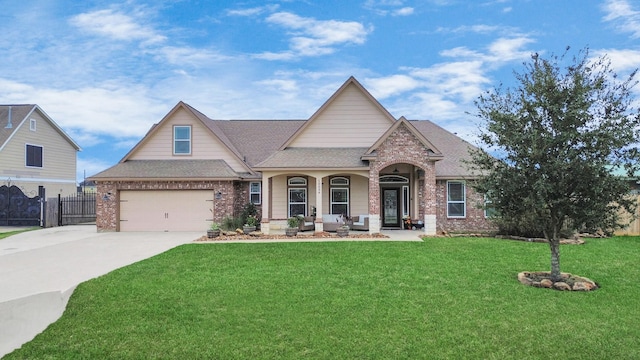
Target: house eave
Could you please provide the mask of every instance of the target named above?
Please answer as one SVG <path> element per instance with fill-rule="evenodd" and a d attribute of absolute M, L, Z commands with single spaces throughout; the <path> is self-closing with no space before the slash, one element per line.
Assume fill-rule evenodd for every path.
<path fill-rule="evenodd" d="M 97 183 L 104 182 L 179 182 L 192 181 L 196 182 L 205 181 L 237 181 L 245 179 L 242 177 L 197 177 L 191 178 L 179 177 L 119 177 L 99 178 L 89 177 L 86 181 L 93 181 Z"/>
<path fill-rule="evenodd" d="M 369 166 L 364 166 L 362 167 L 270 167 L 254 168 L 254 170 L 262 172 L 267 172 L 265 171 L 274 172 L 289 172 L 312 171 L 358 171 L 369 170 Z"/>

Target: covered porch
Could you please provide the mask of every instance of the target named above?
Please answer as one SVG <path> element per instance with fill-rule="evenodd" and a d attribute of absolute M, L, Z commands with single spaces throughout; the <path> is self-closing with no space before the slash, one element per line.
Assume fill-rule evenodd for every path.
<path fill-rule="evenodd" d="M 346 223 L 353 230 L 365 231 L 372 234 L 379 233 L 384 230 L 403 230 L 405 219 L 411 219 L 420 231 L 427 234 L 435 234 L 435 208 L 432 214 L 428 213 L 429 207 L 424 205 L 431 202 L 435 203 L 435 179 L 430 187 L 425 181 L 425 175 L 428 170 L 410 163 L 395 163 L 385 166 L 379 170 L 369 167 L 357 169 L 341 169 L 277 171 L 262 171 L 263 196 L 261 228 L 264 233 L 283 230 L 286 226 L 286 219 L 292 216 L 303 216 L 313 222 L 313 232 L 336 231 L 337 226 Z"/>

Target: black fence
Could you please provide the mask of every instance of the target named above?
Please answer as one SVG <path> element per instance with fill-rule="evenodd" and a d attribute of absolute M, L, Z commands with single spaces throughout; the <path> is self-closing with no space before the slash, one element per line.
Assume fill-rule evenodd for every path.
<path fill-rule="evenodd" d="M 43 204 L 41 200 L 44 195 L 44 188 L 40 188 L 39 195 L 31 197 L 23 193 L 21 189 L 14 185 L 10 186 L 2 185 L 0 188 L 0 226 L 42 226 L 42 216 Z"/>
<path fill-rule="evenodd" d="M 59 195 L 57 200 L 57 225 L 59 226 L 80 224 L 83 223 L 95 223 L 96 219 L 96 193 L 80 193 L 76 195 L 62 197 Z"/>

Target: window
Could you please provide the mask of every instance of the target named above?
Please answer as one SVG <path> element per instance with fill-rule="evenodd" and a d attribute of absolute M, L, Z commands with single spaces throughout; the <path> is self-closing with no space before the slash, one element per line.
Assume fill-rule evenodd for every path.
<path fill-rule="evenodd" d="M 261 203 L 261 183 L 259 182 L 251 182 L 250 185 L 250 202 L 256 205 L 262 204 Z"/>
<path fill-rule="evenodd" d="M 43 148 L 40 146 L 26 144 L 26 167 L 36 167 L 43 168 Z"/>
<path fill-rule="evenodd" d="M 187 155 L 191 154 L 191 126 L 174 126 L 174 155 Z"/>
<path fill-rule="evenodd" d="M 348 188 L 331 188 L 331 214 L 343 214 L 348 216 L 349 212 L 349 197 Z"/>
<path fill-rule="evenodd" d="M 330 179 L 331 188 L 330 189 L 330 214 L 343 214 L 347 216 L 349 215 L 349 178 L 345 177 L 334 177 Z"/>
<path fill-rule="evenodd" d="M 493 217 L 497 216 L 498 212 L 497 211 L 493 205 L 491 200 L 486 194 L 484 197 L 484 203 L 485 201 L 484 208 L 484 213 L 486 218 Z"/>
<path fill-rule="evenodd" d="M 30 130 L 32 131 L 36 131 L 36 119 L 32 119 L 34 118 L 30 119 Z"/>
<path fill-rule="evenodd" d="M 447 181 L 447 216 L 455 218 L 462 218 L 466 216 L 465 189 L 465 183 L 458 181 Z"/>
<path fill-rule="evenodd" d="M 403 216 L 407 216 L 408 217 L 410 213 L 409 204 L 410 197 L 409 196 L 409 187 L 407 186 L 403 186 L 402 189 L 402 196 L 403 212 Z"/>
<path fill-rule="evenodd" d="M 307 202 L 306 196 L 307 194 L 307 187 L 306 189 L 307 182 L 306 178 L 300 177 L 294 177 L 288 179 L 288 217 L 300 215 L 306 216 Z"/>

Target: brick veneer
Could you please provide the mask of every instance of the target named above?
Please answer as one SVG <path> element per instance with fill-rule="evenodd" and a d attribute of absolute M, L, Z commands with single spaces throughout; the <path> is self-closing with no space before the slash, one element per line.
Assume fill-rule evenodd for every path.
<path fill-rule="evenodd" d="M 211 190 L 216 193 L 221 192 L 221 197 L 216 202 L 216 213 L 213 220 L 219 222 L 226 216 L 233 216 L 238 199 L 242 199 L 242 195 L 237 195 L 235 190 L 243 186 L 236 186 L 233 181 L 132 181 L 98 181 L 97 186 L 96 223 L 98 232 L 119 231 L 119 214 L 120 190 Z M 248 188 L 248 183 L 244 182 L 237 182 L 245 185 Z M 248 200 L 248 190 L 247 191 L 247 202 Z M 214 193 L 211 194 L 213 199 Z"/>
<path fill-rule="evenodd" d="M 447 218 L 447 203 L 446 199 L 447 184 L 447 180 L 438 180 L 436 184 L 437 190 L 437 229 L 439 233 L 456 231 L 465 232 L 488 231 L 495 230 L 495 226 L 485 218 L 484 210 L 480 207 L 484 200 L 482 195 L 475 192 L 471 186 L 470 181 L 466 181 L 465 187 L 466 209 L 466 214 L 465 218 Z"/>
<path fill-rule="evenodd" d="M 370 214 L 380 215 L 380 192 L 379 181 L 380 171 L 385 168 L 392 165 L 402 163 L 408 163 L 423 169 L 425 173 L 424 178 L 421 182 L 419 201 L 420 214 L 418 214 L 421 218 L 425 215 L 436 215 L 436 200 L 435 161 L 430 160 L 430 155 L 428 150 L 403 123 L 376 149 L 378 158 L 374 161 L 370 161 L 369 178 L 369 210 Z"/>

